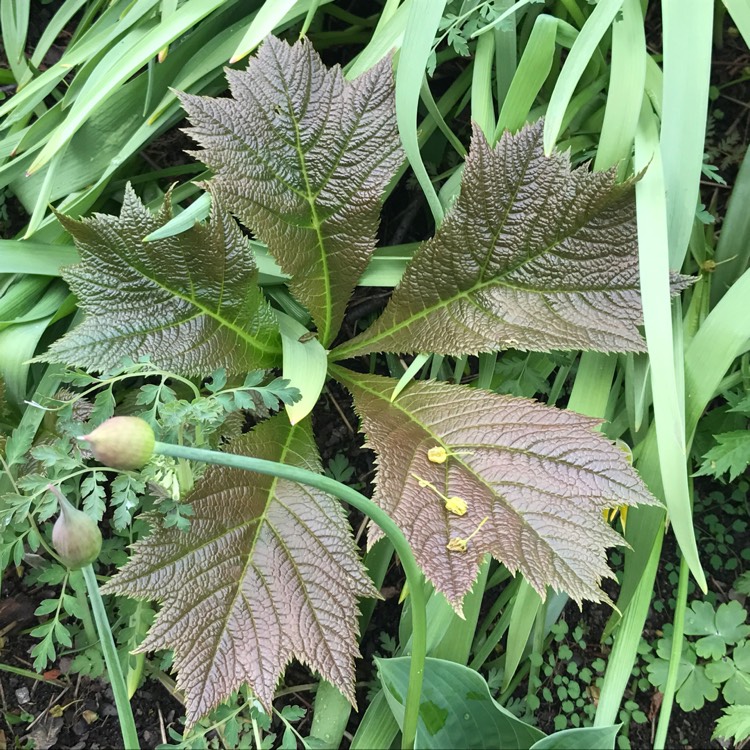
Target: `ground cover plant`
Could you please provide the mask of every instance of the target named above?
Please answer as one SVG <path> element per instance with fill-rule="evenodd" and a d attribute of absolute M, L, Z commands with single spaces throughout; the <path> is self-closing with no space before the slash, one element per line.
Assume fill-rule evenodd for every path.
<path fill-rule="evenodd" d="M 3 103 L 0 178 L 16 237 L 0 244 L 3 471 L 0 477 L 4 587 L 34 601 L 22 641 L 29 660 L 0 665 L 16 686 L 33 679 L 40 692 L 78 673 L 93 687 L 110 681 L 125 744 L 206 747 L 390 747 L 400 734 L 404 746 L 665 746 L 674 700 L 681 711 L 672 726 L 689 743 L 698 680 L 711 726 L 725 704 L 715 737 L 744 738 L 744 675 L 742 515 L 723 494 L 713 517 L 700 510 L 705 478 L 733 482 L 746 470 L 747 371 L 745 166 L 742 111 L 726 124 L 744 75 L 739 67 L 710 83 L 710 55 L 746 57 L 747 16 L 740 2 L 688 14 L 635 1 L 566 2 L 288 2 L 68 3 L 30 3 L 0 6 L 10 97 Z M 7 737 L 48 747 L 71 715 L 96 727 L 102 697 L 85 711 L 58 703 L 27 720 L 29 701 L 4 712 Z M 79 567 L 52 528 L 62 492 L 105 532 L 96 562 Z M 138 700 L 158 684 L 186 707 L 144 731 Z M 705 637 L 725 642 L 728 653 L 697 651 Z M 170 130 L 184 115 L 189 141 Z M 133 435 L 110 431 L 118 424 L 139 425 Z M 145 422 L 108 422 L 116 412 Z"/>

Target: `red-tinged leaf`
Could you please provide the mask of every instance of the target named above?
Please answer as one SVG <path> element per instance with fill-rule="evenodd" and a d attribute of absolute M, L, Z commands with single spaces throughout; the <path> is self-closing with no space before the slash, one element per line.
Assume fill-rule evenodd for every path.
<path fill-rule="evenodd" d="M 234 373 L 277 364 L 282 350 L 274 315 L 257 283 L 257 270 L 248 244 L 232 217 L 214 200 L 211 221 L 174 236 L 146 243 L 142 238 L 165 224 L 171 217 L 168 199 L 158 217 L 151 214 L 128 186 L 119 217 L 98 214 L 81 222 L 59 215 L 60 221 L 73 237 L 82 257 L 79 264 L 64 269 L 63 276 L 77 296 L 86 315 L 84 321 L 52 345 L 43 359 L 100 371 L 117 366 L 125 356 L 135 360 L 147 354 L 155 364 L 179 374 L 202 376 L 221 366 Z"/>
<path fill-rule="evenodd" d="M 624 542 L 603 520 L 602 509 L 615 506 L 656 503 L 619 447 L 594 430 L 599 421 L 525 399 L 498 395 L 474 388 L 431 382 L 414 382 L 391 403 L 395 380 L 333 367 L 333 375 L 351 391 L 369 446 L 377 452 L 376 500 L 403 529 L 425 574 L 459 611 L 464 594 L 472 587 L 483 555 L 488 552 L 513 572 L 519 571 L 543 597 L 547 586 L 566 592 L 580 604 L 583 599 L 609 600 L 599 587 L 602 578 L 613 577 L 606 563 L 606 549 Z M 462 498 L 468 510 L 463 516 L 446 511 L 444 498 Z M 437 464 L 427 456 L 431 448 L 441 448 L 448 459 Z M 469 539 L 465 552 L 448 550 L 448 545 L 455 539 Z"/>
<path fill-rule="evenodd" d="M 181 95 L 192 126 L 188 131 L 204 149 L 195 154 L 216 173 L 211 182 L 216 192 L 242 222 L 267 244 L 270 252 L 291 279 L 290 288 L 310 311 L 324 346 L 328 345 L 338 331 L 348 299 L 374 250 L 383 192 L 402 160 L 396 124 L 391 60 L 386 59 L 352 82 L 346 82 L 338 65 L 327 70 L 309 42 L 301 41 L 292 46 L 270 36 L 245 71 L 226 71 L 233 98 L 216 98 Z"/>
<path fill-rule="evenodd" d="M 140 650 L 174 649 L 179 688 L 187 695 L 187 716 L 190 726 L 246 682 L 268 709 L 278 681 L 290 659 L 296 658 L 338 687 L 354 704 L 354 659 L 358 654 L 357 638 L 358 596 L 378 596 L 359 559 L 344 512 L 337 501 L 319 491 L 290 481 L 212 465 L 187 500 L 194 509 L 189 533 L 157 526 L 151 535 L 136 544 L 133 559 L 106 585 L 106 591 L 138 598 L 162 600 L 161 610 Z M 267 421 L 230 444 L 230 451 L 320 471 L 319 461 L 308 423 L 291 427 L 284 414 Z"/>
<path fill-rule="evenodd" d="M 543 150 L 543 123 L 538 122 L 513 135 L 506 133 L 494 148 L 490 147 L 480 129 L 475 127 L 458 199 L 433 238 L 419 247 L 382 316 L 360 336 L 340 346 L 332 355 L 339 359 L 372 352 L 432 352 L 456 356 L 507 348 L 537 351 L 576 349 L 604 351 L 642 351 L 646 348 L 637 327 L 642 316 L 638 268 L 637 237 L 632 183 L 616 184 L 614 172 L 590 172 L 586 166 L 571 171 L 569 155 L 556 152 L 546 157 Z M 687 285 L 683 277 L 675 280 L 675 290 Z"/>

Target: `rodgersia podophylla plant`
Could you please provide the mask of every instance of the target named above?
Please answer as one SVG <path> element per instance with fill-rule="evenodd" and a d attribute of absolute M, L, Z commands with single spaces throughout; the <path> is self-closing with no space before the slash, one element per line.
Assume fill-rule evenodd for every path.
<path fill-rule="evenodd" d="M 576 601 L 607 599 L 598 584 L 610 574 L 605 551 L 621 539 L 602 517 L 604 508 L 655 502 L 622 451 L 595 430 L 599 421 L 529 400 L 441 382 L 413 382 L 392 400 L 396 380 L 360 372 L 355 358 L 377 352 L 465 355 L 508 349 L 643 352 L 633 186 L 616 183 L 614 173 L 572 169 L 566 154 L 544 155 L 539 122 L 490 144 L 475 127 L 459 196 L 433 238 L 417 249 L 382 316 L 352 340 L 338 340 L 347 302 L 373 254 L 383 192 L 404 159 L 397 133 L 391 65 L 388 59 L 350 83 L 338 68 L 326 69 L 308 42 L 291 45 L 269 38 L 245 72 L 228 71 L 231 98 L 182 96 L 200 158 L 210 170 L 211 220 L 182 233 L 149 242 L 142 240 L 170 220 L 169 203 L 154 217 L 128 188 L 120 217 L 97 215 L 81 221 L 60 217 L 79 248 L 81 260 L 64 274 L 87 317 L 51 348 L 46 359 L 93 370 L 111 367 L 123 357 L 149 356 L 156 365 L 189 378 L 201 378 L 220 366 L 237 377 L 253 369 L 280 367 L 303 355 L 316 364 L 321 377 L 295 383 L 306 407 L 272 417 L 227 445 L 226 451 L 321 471 L 309 413 L 328 376 L 350 391 L 368 443 L 378 457 L 374 499 L 402 528 L 426 577 L 458 610 L 488 552 L 543 594 L 548 587 L 565 591 Z M 221 466 L 211 466 L 186 499 L 194 511 L 188 532 L 156 523 L 151 535 L 136 544 L 132 558 L 108 584 L 108 591 L 161 602 L 161 611 L 141 649 L 173 648 L 180 684 L 188 698 L 188 720 L 193 723 L 245 681 L 266 706 L 287 663 L 297 657 L 353 699 L 358 597 L 375 595 L 339 503 L 318 489 Z M 260 287 L 254 258 L 237 220 L 261 241 L 289 279 L 289 290 L 311 315 L 315 336 L 272 307 Z"/>

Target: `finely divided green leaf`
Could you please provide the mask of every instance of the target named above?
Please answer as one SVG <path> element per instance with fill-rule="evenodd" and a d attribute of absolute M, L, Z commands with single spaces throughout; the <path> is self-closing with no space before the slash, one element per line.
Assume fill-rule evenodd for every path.
<path fill-rule="evenodd" d="M 395 381 L 384 377 L 360 375 L 335 366 L 332 374 L 350 389 L 369 444 L 379 456 L 375 498 L 403 529 L 425 574 L 456 608 L 473 583 L 483 555 L 489 552 L 513 572 L 520 570 L 531 585 L 544 597 L 547 586 L 566 592 L 579 603 L 584 599 L 607 600 L 599 586 L 601 578 L 613 577 L 606 564 L 606 549 L 623 541 L 602 519 L 603 508 L 655 502 L 620 449 L 594 430 L 599 420 L 545 406 L 531 400 L 496 395 L 473 388 L 430 382 L 413 382 L 392 404 L 390 400 Z M 448 512 L 442 497 L 462 497 L 469 509 L 461 516 Z M 434 447 L 444 448 L 449 458 L 442 464 L 429 461 L 428 450 Z M 450 541 L 469 538 L 466 552 L 447 550 Z"/>
<path fill-rule="evenodd" d="M 358 655 L 357 638 L 358 596 L 378 596 L 358 556 L 344 512 L 334 498 L 297 483 L 213 465 L 187 500 L 194 510 L 189 534 L 158 526 L 150 536 L 135 545 L 133 559 L 107 584 L 106 590 L 140 599 L 159 599 L 163 605 L 156 621 L 140 650 L 174 649 L 179 687 L 187 694 L 187 718 L 190 725 L 246 682 L 269 710 L 277 683 L 287 663 L 295 657 L 335 685 L 354 703 L 354 658 Z M 292 427 L 284 415 L 278 415 L 231 443 L 228 450 L 318 471 L 319 461 L 308 422 Z"/>
<path fill-rule="evenodd" d="M 729 741 L 733 739 L 737 745 L 749 737 L 750 737 L 750 705 L 743 705 L 741 706 L 731 706 L 724 709 L 724 713 L 721 718 L 717 721 L 715 730 L 712 739 L 723 738 Z"/>
<path fill-rule="evenodd" d="M 715 437 L 717 444 L 706 453 L 702 464 L 695 476 L 713 476 L 718 478 L 728 472 L 730 483 L 745 471 L 750 463 L 750 433 L 746 429 L 718 434 Z"/>
<path fill-rule="evenodd" d="M 221 366 L 235 373 L 276 364 L 281 352 L 275 317 L 256 282 L 257 271 L 246 240 L 232 218 L 214 200 L 211 222 L 175 236 L 144 244 L 143 238 L 170 220 L 169 199 L 159 216 L 154 217 L 128 187 L 120 217 L 97 215 L 81 222 L 60 216 L 61 223 L 74 236 L 82 261 L 62 272 L 86 314 L 85 321 L 51 346 L 44 359 L 100 371 L 116 366 L 124 356 L 134 359 L 146 354 L 162 368 L 189 375 L 204 375 Z"/>
<path fill-rule="evenodd" d="M 216 173 L 212 181 L 217 196 L 264 242 L 285 273 L 292 275 L 291 290 L 308 307 L 316 324 L 322 345 L 328 346 L 338 330 L 351 292 L 366 267 L 374 249 L 383 191 L 403 159 L 396 129 L 391 61 L 385 60 L 352 82 L 346 82 L 339 68 L 326 69 L 308 41 L 301 41 L 292 47 L 272 37 L 266 41 L 245 72 L 227 71 L 233 98 L 214 98 L 183 95 L 182 100 L 193 126 L 188 131 L 204 149 L 196 154 Z"/>
<path fill-rule="evenodd" d="M 525 350 L 578 349 L 605 351 L 642 351 L 645 347 L 637 328 L 641 318 L 633 184 L 616 184 L 613 172 L 590 173 L 585 166 L 571 171 L 568 154 L 543 155 L 543 125 L 539 122 L 513 135 L 506 133 L 493 149 L 475 126 L 471 150 L 467 159 L 460 196 L 433 239 L 419 247 L 383 315 L 367 331 L 334 352 L 338 358 L 377 351 L 426 352 L 460 355 L 511 347 Z"/>

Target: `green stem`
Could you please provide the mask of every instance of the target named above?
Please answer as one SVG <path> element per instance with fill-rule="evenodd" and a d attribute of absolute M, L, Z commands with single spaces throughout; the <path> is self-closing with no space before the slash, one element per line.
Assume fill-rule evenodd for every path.
<path fill-rule="evenodd" d="M 70 585 L 74 590 L 77 603 L 80 610 L 80 617 L 89 646 L 95 645 L 98 640 L 97 632 L 92 618 L 92 614 L 88 599 L 85 595 L 81 582 L 81 571 L 73 571 L 71 574 L 71 582 L 74 576 L 78 579 Z"/>
<path fill-rule="evenodd" d="M 103 654 L 114 696 L 123 740 L 123 746 L 129 750 L 139 750 L 139 742 L 132 711 L 123 674 L 104 605 L 92 565 L 90 564 L 82 568 L 82 572 L 87 588 Z"/>
<path fill-rule="evenodd" d="M 527 721 L 534 716 L 535 711 L 530 711 L 528 707 L 530 698 L 537 695 L 539 683 L 538 682 L 541 666 L 542 657 L 545 650 L 545 627 L 547 612 L 548 598 L 540 606 L 537 613 L 535 621 L 532 642 L 532 654 L 539 655 L 536 660 L 529 658 L 529 675 L 527 691 L 526 710 L 527 713 L 525 719 Z"/>
<path fill-rule="evenodd" d="M 308 485 L 329 493 L 365 514 L 386 534 L 400 558 L 411 594 L 413 626 L 409 685 L 406 698 L 404 721 L 402 732 L 402 749 L 409 750 L 413 747 L 416 733 L 426 653 L 426 602 L 422 585 L 422 574 L 403 532 L 384 510 L 371 500 L 355 490 L 337 481 L 320 474 L 301 468 L 253 457 L 157 442 L 154 447 L 155 454 L 226 466 L 273 476 Z"/>
<path fill-rule="evenodd" d="M 683 647 L 685 613 L 687 605 L 688 586 L 690 571 L 683 555 L 680 562 L 679 578 L 673 624 L 673 637 L 666 683 L 654 743 L 654 750 L 664 750 L 677 684 L 677 680 Z"/>

